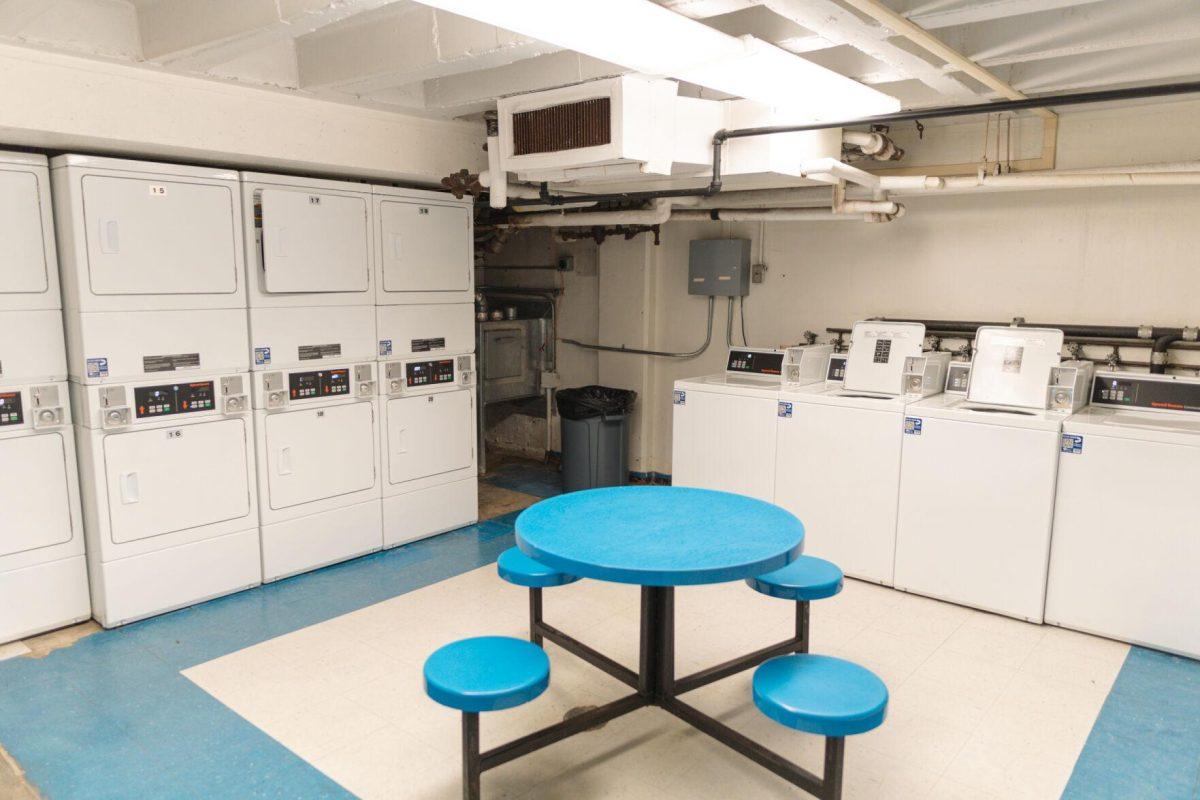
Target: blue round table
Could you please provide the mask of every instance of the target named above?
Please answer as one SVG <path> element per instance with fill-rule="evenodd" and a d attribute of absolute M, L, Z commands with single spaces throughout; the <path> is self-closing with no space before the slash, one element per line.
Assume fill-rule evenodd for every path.
<path fill-rule="evenodd" d="M 516 542 L 523 553 L 548 566 L 577 576 L 642 586 L 639 669 L 635 672 L 541 620 L 535 632 L 636 689 L 638 693 L 578 717 L 578 724 L 598 724 L 648 704 L 658 705 L 736 748 L 723 725 L 677 699 L 677 695 L 753 667 L 774 656 L 799 650 L 799 638 L 792 638 L 677 680 L 674 673 L 674 587 L 738 581 L 781 569 L 802 553 L 805 527 L 794 515 L 770 503 L 736 494 L 685 487 L 629 486 L 580 491 L 545 500 L 523 511 L 516 521 Z M 548 732 L 535 743 L 540 747 L 577 730 Z"/>
<path fill-rule="evenodd" d="M 616 582 L 658 587 L 720 583 L 752 578 L 784 567 L 802 552 L 804 527 L 796 517 L 778 506 L 741 495 L 695 488 L 656 486 L 627 486 L 575 492 L 542 501 L 524 511 L 516 520 L 516 539 L 520 550 L 543 564 L 572 575 Z"/>

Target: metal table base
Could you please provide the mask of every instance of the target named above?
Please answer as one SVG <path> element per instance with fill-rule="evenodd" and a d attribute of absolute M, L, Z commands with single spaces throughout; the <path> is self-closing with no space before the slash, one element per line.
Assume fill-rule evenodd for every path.
<path fill-rule="evenodd" d="M 681 700 L 680 695 L 754 667 L 775 656 L 807 650 L 808 604 L 797 603 L 796 636 L 684 677 L 675 678 L 674 587 L 642 587 L 639 668 L 637 673 L 542 620 L 540 596 L 530 635 L 534 641 L 548 640 L 634 689 L 634 693 L 486 751 L 479 751 L 479 714 L 463 714 L 464 800 L 480 800 L 480 773 L 647 706 L 658 706 L 798 787 L 823 800 L 837 800 L 841 797 L 844 738 L 826 737 L 823 778 L 807 770 Z"/>

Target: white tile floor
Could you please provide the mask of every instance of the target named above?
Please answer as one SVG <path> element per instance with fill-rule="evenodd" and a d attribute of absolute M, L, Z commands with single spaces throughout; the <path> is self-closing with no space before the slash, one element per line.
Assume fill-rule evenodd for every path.
<path fill-rule="evenodd" d="M 846 798 L 1057 798 L 1128 650 L 1126 645 L 1058 629 L 1027 624 L 850 580 L 840 596 L 812 604 L 812 650 L 848 657 L 876 671 L 892 692 L 888 718 L 882 727 L 847 743 Z M 364 798 L 459 798 L 460 791 L 459 715 L 425 698 L 420 668 L 428 652 L 453 639 L 484 633 L 526 635 L 527 593 L 500 580 L 489 566 L 189 669 L 190 679 L 350 791 Z M 484 795 L 489 798 L 776 798 L 802 795 L 788 784 L 656 708 L 635 713 L 484 774 Z M 794 625 L 792 604 L 759 595 L 740 583 L 677 590 L 678 672 L 679 676 L 786 637 Z M 638 588 L 583 581 L 546 591 L 546 619 L 630 666 L 636 665 Z M 552 686 L 541 698 L 521 708 L 482 716 L 484 748 L 559 720 L 571 708 L 602 703 L 628 692 L 626 688 L 550 644 Z M 687 695 L 694 705 L 815 770 L 820 769 L 821 739 L 783 728 L 757 713 L 751 701 L 749 672 Z"/>

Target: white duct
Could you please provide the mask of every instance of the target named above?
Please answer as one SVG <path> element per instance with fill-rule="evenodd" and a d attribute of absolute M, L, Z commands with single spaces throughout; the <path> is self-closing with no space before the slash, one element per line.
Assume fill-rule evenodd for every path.
<path fill-rule="evenodd" d="M 802 177 L 814 178 L 824 176 L 869 188 L 873 190 L 879 188 L 880 177 L 857 168 L 836 159 L 827 157 L 801 161 L 799 167 Z"/>
<path fill-rule="evenodd" d="M 502 170 L 501 163 L 500 142 L 498 136 L 488 135 L 487 140 L 488 171 L 480 174 L 479 178 L 480 184 L 489 187 L 489 206 L 494 209 L 504 209 L 508 203 L 508 195 L 507 174 Z M 494 174 L 498 178 L 492 186 L 491 178 Z"/>

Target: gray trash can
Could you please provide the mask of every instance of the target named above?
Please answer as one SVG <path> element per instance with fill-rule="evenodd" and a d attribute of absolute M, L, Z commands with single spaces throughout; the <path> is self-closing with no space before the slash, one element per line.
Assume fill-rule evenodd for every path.
<path fill-rule="evenodd" d="M 561 423 L 562 468 L 564 491 L 571 491 L 608 486 L 628 484 L 629 466 L 628 446 L 629 419 L 637 394 L 633 391 L 596 386 L 560 390 L 555 396 Z"/>

